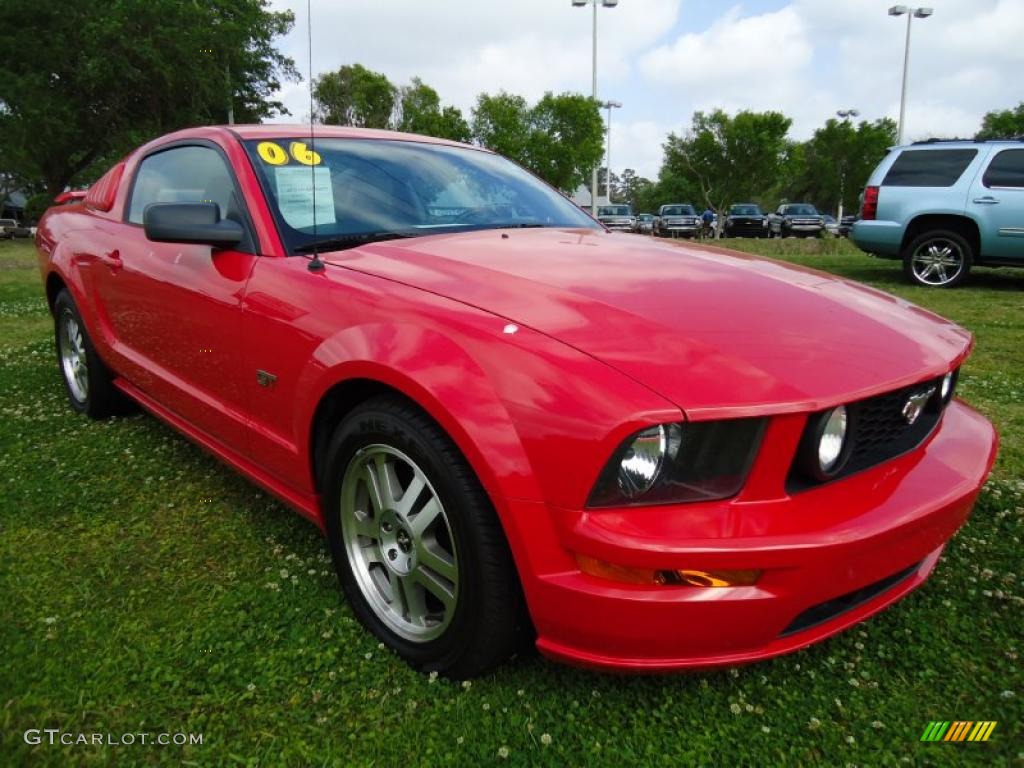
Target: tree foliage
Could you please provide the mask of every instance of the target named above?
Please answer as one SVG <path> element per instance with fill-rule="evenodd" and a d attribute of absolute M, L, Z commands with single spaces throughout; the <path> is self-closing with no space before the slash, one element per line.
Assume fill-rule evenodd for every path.
<path fill-rule="evenodd" d="M 472 113 L 472 134 L 476 142 L 519 163 L 564 192 L 570 191 L 589 178 L 592 168 L 599 163 L 603 152 L 603 125 L 597 105 L 591 98 L 569 93 L 555 95 L 549 92 L 531 108 L 522 96 L 501 92 L 495 95 L 480 94 Z"/>
<path fill-rule="evenodd" d="M 732 117 L 720 109 L 709 113 L 695 112 L 690 129 L 684 136 L 670 134 L 665 144 L 665 158 L 660 178 L 664 191 L 693 190 L 698 198 L 692 201 L 721 211 L 731 203 L 749 200 L 775 183 L 787 146 L 786 136 L 792 120 L 779 113 L 772 111 L 759 113 L 742 111 Z"/>
<path fill-rule="evenodd" d="M 395 126 L 397 130 L 465 142 L 471 141 L 471 134 L 469 125 L 458 108 L 451 106 L 441 107 L 439 94 L 416 76 L 409 85 L 399 88 Z"/>
<path fill-rule="evenodd" d="M 812 202 L 825 211 L 836 209 L 841 199 L 845 211 L 855 211 L 858 196 L 871 173 L 896 140 L 896 125 L 893 120 L 886 118 L 871 122 L 863 121 L 855 126 L 852 122 L 832 118 L 814 132 L 813 137 L 791 153 L 793 174 L 787 189 L 788 199 Z"/>
<path fill-rule="evenodd" d="M 336 71 L 326 73 L 314 79 L 313 88 L 314 104 L 314 115 L 321 123 L 383 129 L 391 127 L 399 91 L 384 74 L 372 71 L 357 63 L 342 66 Z"/>
<path fill-rule="evenodd" d="M 254 121 L 286 110 L 272 96 L 283 78 L 298 78 L 292 61 L 276 49 L 272 42 L 292 28 L 292 13 L 270 11 L 266 0 L 205 0 L 201 3 L 175 0 L 79 0 L 69 3 L 5 0 L 0 6 L 0 81 L 0 166 L 27 183 L 42 183 L 51 196 L 71 183 L 91 180 L 104 171 L 110 162 L 147 139 L 190 125 L 226 122 L 229 103 L 237 121 Z"/>
<path fill-rule="evenodd" d="M 990 111 L 984 115 L 981 129 L 975 137 L 980 140 L 1001 138 L 1007 139 L 1024 137 L 1024 102 L 1020 102 L 1016 107 L 1010 109 Z"/>

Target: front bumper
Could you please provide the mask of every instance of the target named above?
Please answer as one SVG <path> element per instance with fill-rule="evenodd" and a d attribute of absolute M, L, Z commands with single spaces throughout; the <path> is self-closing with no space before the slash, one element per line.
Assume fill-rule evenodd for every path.
<path fill-rule="evenodd" d="M 888 606 L 924 582 L 935 566 L 944 545 L 967 518 L 995 458 L 997 437 L 990 423 L 967 406 L 955 401 L 930 439 L 915 451 L 850 477 L 788 497 L 781 488 L 774 498 L 750 498 L 747 490 L 733 500 L 701 504 L 595 511 L 547 509 L 551 525 L 536 526 L 531 544 L 533 562 L 523 580 L 538 639 L 537 647 L 549 657 L 587 666 L 653 671 L 750 662 L 799 649 L 828 637 Z M 662 569 L 762 569 L 763 575 L 755 586 L 717 588 L 636 586 L 593 577 L 573 566 L 572 552 L 623 565 Z M 544 505 L 520 502 L 534 521 Z M 783 417 L 793 422 L 782 427 L 798 434 L 803 418 Z M 758 465 L 775 459 L 759 457 Z"/>

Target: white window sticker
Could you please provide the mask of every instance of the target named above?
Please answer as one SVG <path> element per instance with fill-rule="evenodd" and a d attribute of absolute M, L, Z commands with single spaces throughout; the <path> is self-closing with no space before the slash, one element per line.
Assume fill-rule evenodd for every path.
<path fill-rule="evenodd" d="M 311 228 L 314 223 L 314 173 L 315 175 L 315 220 L 317 224 L 334 224 L 336 220 L 330 169 L 325 167 L 295 166 L 274 167 L 278 206 L 282 216 L 288 225 L 297 229 Z"/>

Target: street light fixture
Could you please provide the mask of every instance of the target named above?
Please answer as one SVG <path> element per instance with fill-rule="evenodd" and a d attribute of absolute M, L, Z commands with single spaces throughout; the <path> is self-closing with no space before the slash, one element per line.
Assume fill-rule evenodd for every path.
<path fill-rule="evenodd" d="M 606 196 L 609 204 L 612 203 L 611 192 L 611 172 L 610 155 L 611 133 L 611 113 L 613 108 L 621 108 L 623 103 L 613 100 L 600 103 L 600 106 L 608 110 L 607 127 L 606 171 Z"/>
<path fill-rule="evenodd" d="M 840 174 L 840 192 L 837 213 L 837 222 L 841 224 L 843 216 L 843 203 L 845 188 L 845 174 L 846 168 L 845 163 L 845 159 L 841 159 L 839 168 Z M 836 115 L 847 122 L 852 118 L 857 118 L 860 114 L 859 110 L 855 108 L 845 109 L 837 110 Z"/>
<path fill-rule="evenodd" d="M 909 64 L 911 31 L 911 23 L 913 18 L 925 19 L 933 14 L 933 9 L 926 7 L 913 8 L 903 5 L 896 5 L 888 8 L 888 15 L 893 16 L 907 15 L 905 50 L 900 103 L 900 114 L 898 126 L 897 144 L 902 144 L 904 135 L 905 107 Z"/>
<path fill-rule="evenodd" d="M 606 8 L 615 8 L 618 4 L 618 0 L 571 0 L 572 7 L 584 7 L 589 4 L 593 5 L 592 57 L 592 97 L 597 102 L 597 12 L 599 4 Z M 591 212 L 596 218 L 597 201 L 598 169 L 595 165 L 592 171 L 591 186 Z"/>

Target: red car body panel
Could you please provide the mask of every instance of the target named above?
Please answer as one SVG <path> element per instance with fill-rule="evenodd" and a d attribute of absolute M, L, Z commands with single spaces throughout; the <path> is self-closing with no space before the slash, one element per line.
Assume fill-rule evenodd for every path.
<path fill-rule="evenodd" d="M 960 327 L 891 296 L 823 274 L 734 253 L 670 247 L 628 235 L 582 230 L 496 230 L 429 236 L 322 254 L 326 269 L 310 272 L 307 257 L 287 256 L 241 138 L 307 137 L 309 130 L 284 125 L 197 128 L 158 139 L 128 156 L 109 211 L 78 202 L 48 211 L 37 229 L 40 266 L 51 299 L 62 284 L 71 292 L 97 349 L 128 395 L 323 527 L 313 459 L 317 411 L 330 392 L 371 382 L 402 392 L 429 413 L 454 440 L 482 481 L 508 537 L 543 653 L 595 666 L 659 669 L 748 661 L 805 646 L 877 611 L 924 581 L 944 544 L 965 519 L 994 459 L 997 439 L 990 424 L 963 404 L 952 403 L 927 442 L 909 453 L 847 478 L 799 493 L 788 493 L 784 483 L 809 412 L 943 375 L 967 357 L 972 337 Z M 625 438 L 650 424 L 752 415 L 769 416 L 762 445 L 743 490 L 734 498 L 714 502 L 593 510 L 584 506 L 599 473 Z M 123 220 L 131 185 L 141 157 L 168 144 L 200 141 L 219 147 L 230 163 L 252 222 L 258 254 L 148 241 L 141 227 Z M 581 573 L 576 554 L 641 568 L 761 568 L 764 577 L 752 588 L 638 587 Z M 784 628 L 807 608 L 872 584 L 915 564 L 915 572 L 877 597 L 814 627 L 783 637 Z M 322 136 L 436 141 L 386 132 L 317 127 Z M 259 385 L 256 370 L 274 372 L 273 386 Z"/>

